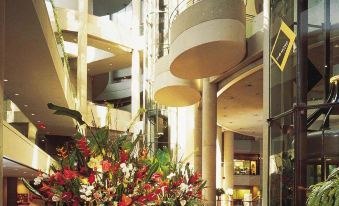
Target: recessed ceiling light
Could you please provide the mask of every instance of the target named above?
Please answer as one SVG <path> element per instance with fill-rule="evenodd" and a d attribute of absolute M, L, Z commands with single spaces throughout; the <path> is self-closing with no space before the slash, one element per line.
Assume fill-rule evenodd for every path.
<path fill-rule="evenodd" d="M 5 79 L 2 81 L 7 82 L 8 82 L 8 79 Z"/>
<path fill-rule="evenodd" d="M 36 122 L 40 123 L 42 121 L 39 120 Z"/>
<path fill-rule="evenodd" d="M 40 141 L 44 142 L 46 140 L 43 139 Z"/>
<path fill-rule="evenodd" d="M 17 171 L 20 170 L 16 168 L 13 170 Z"/>
<path fill-rule="evenodd" d="M 75 42 L 78 40 L 75 38 L 72 40 Z"/>
<path fill-rule="evenodd" d="M 109 47 L 106 49 L 111 50 L 111 48 Z"/>
<path fill-rule="evenodd" d="M 13 95 L 18 96 L 21 94 L 16 93 Z"/>
<path fill-rule="evenodd" d="M 25 174 L 27 174 L 27 172 L 22 172 Z"/>
<path fill-rule="evenodd" d="M 339 48 L 339 45 L 337 44 L 333 46 L 336 48 Z"/>
<path fill-rule="evenodd" d="M 36 114 L 33 113 L 30 115 L 34 116 Z"/>
<path fill-rule="evenodd" d="M 112 63 L 110 63 L 109 66 L 112 66 Z"/>
<path fill-rule="evenodd" d="M 26 105 L 25 103 L 24 107 L 28 107 L 27 103 Z"/>

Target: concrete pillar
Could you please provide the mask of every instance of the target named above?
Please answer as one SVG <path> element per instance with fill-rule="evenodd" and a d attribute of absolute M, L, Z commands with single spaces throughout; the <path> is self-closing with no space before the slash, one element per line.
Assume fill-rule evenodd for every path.
<path fill-rule="evenodd" d="M 141 0 L 132 0 L 133 17 L 133 29 L 134 33 L 138 36 L 140 35 L 141 16 Z"/>
<path fill-rule="evenodd" d="M 203 197 L 207 206 L 216 206 L 216 153 L 217 121 L 217 85 L 209 83 L 209 78 L 203 79 L 202 112 L 202 178 L 207 181 L 206 189 L 204 190 Z"/>
<path fill-rule="evenodd" d="M 133 50 L 132 55 L 132 59 L 131 78 L 131 109 L 132 117 L 135 117 L 137 114 L 140 107 L 140 63 L 140 56 L 138 50 Z"/>
<path fill-rule="evenodd" d="M 224 185 L 223 187 L 225 191 L 232 189 L 233 191 L 234 183 L 234 133 L 230 131 L 225 131 L 223 135 L 224 141 L 224 177 L 225 177 L 224 181 Z M 226 196 L 226 200 L 228 200 L 227 194 Z"/>
<path fill-rule="evenodd" d="M 3 93 L 4 87 L 3 80 L 3 76 L 5 65 L 5 4 L 6 0 L 0 0 L 0 189 L 4 188 L 3 187 L 3 136 L 3 131 L 2 127 L 3 123 L 3 110 L 4 106 L 3 99 Z M 0 191 L 0 206 L 3 206 L 3 193 L 4 192 Z"/>
<path fill-rule="evenodd" d="M 222 149 L 223 151 L 222 144 L 222 140 L 223 136 L 222 132 L 222 128 L 218 126 L 217 129 L 216 149 L 216 188 L 222 188 L 223 186 L 223 179 L 224 173 L 222 169 L 222 158 L 223 160 L 222 153 Z"/>
<path fill-rule="evenodd" d="M 196 171 L 201 174 L 202 172 L 202 110 L 201 103 L 197 103 L 199 104 L 195 105 L 195 113 L 194 117 L 195 117 L 194 123 L 195 121 L 194 138 L 194 167 L 195 171 Z"/>
<path fill-rule="evenodd" d="M 85 115 L 87 114 L 87 32 L 88 10 L 88 0 L 78 0 L 79 18 L 79 22 L 78 43 L 78 47 L 77 70 L 77 109 L 84 117 L 84 119 L 86 119 Z"/>

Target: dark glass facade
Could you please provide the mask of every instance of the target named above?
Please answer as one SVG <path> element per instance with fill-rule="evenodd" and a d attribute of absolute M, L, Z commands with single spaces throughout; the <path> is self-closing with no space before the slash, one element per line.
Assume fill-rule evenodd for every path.
<path fill-rule="evenodd" d="M 296 206 L 305 205 L 307 187 L 325 179 L 334 168 L 338 167 L 339 161 L 339 96 L 338 81 L 335 76 L 339 74 L 339 0 L 270 0 L 270 49 L 271 53 L 269 69 L 270 100 L 269 139 L 269 206 Z M 295 41 L 289 31 L 296 36 Z M 283 25 L 288 26 L 286 30 Z"/>

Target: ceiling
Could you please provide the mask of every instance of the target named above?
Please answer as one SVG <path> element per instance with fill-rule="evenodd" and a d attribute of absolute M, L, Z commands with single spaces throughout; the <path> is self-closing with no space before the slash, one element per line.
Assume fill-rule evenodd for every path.
<path fill-rule="evenodd" d="M 225 128 L 238 133 L 250 136 L 257 137 L 262 137 L 263 117 L 263 75 L 262 69 L 240 80 L 230 87 L 218 97 L 217 104 L 217 112 L 218 124 Z"/>
<path fill-rule="evenodd" d="M 114 13 L 126 7 L 131 1 L 132 0 L 93 0 L 93 11 L 94 15 L 101 16 Z"/>
<path fill-rule="evenodd" d="M 24 166 L 15 162 L 12 161 L 6 158 L 3 158 L 3 169 L 4 177 L 19 177 L 32 178 L 38 175 L 38 171 L 35 170 Z"/>
<path fill-rule="evenodd" d="M 40 131 L 43 133 L 47 133 L 63 135 L 71 135 L 75 131 L 73 122 L 70 118 L 61 116 L 53 115 L 51 110 L 47 109 L 47 103 L 51 102 L 61 106 L 68 106 L 64 92 L 58 76 L 60 72 L 55 66 L 52 52 L 52 47 L 48 47 L 46 38 L 52 38 L 53 34 L 51 28 L 49 36 L 49 28 L 42 28 L 38 15 L 44 15 L 40 10 L 35 8 L 32 1 L 10 0 L 6 5 L 6 53 L 4 77 L 7 81 L 4 84 L 5 96 L 13 101 L 28 118 L 31 122 L 37 126 L 42 123 L 47 128 Z M 46 14 L 42 19 L 48 19 L 48 15 Z"/>
<path fill-rule="evenodd" d="M 118 44 L 89 35 L 88 38 L 88 45 L 101 50 L 112 53 L 113 56 L 96 61 L 92 62 L 88 64 L 88 75 L 93 76 L 100 74 L 106 73 L 112 71 L 122 69 L 131 66 L 132 54 L 132 49 L 122 46 Z M 65 41 L 73 42 L 77 42 L 77 32 L 63 31 L 63 34 Z M 142 65 L 142 53 L 140 59 Z"/>

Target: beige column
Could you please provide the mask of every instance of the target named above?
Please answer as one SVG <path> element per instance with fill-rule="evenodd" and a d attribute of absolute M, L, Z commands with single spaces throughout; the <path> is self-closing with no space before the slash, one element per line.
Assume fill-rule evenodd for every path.
<path fill-rule="evenodd" d="M 132 0 L 133 17 L 133 29 L 136 35 L 139 36 L 140 34 L 141 17 L 141 0 Z"/>
<path fill-rule="evenodd" d="M 0 0 L 0 189 L 3 189 L 3 137 L 3 126 L 2 128 L 3 122 L 3 110 L 4 106 L 3 101 L 3 91 L 4 89 L 3 78 L 5 63 L 5 4 L 6 0 Z M 4 191 L 0 190 L 0 206 L 3 206 L 3 200 L 4 200 L 3 196 L 3 192 Z"/>
<path fill-rule="evenodd" d="M 223 151 L 222 144 L 222 140 L 223 136 L 222 132 L 222 128 L 218 126 L 217 129 L 216 149 L 216 188 L 222 188 L 223 186 L 223 180 L 222 178 L 224 173 L 222 167 L 222 158 L 223 160 L 222 153 L 222 149 Z"/>
<path fill-rule="evenodd" d="M 224 143 L 224 168 L 224 177 L 225 177 L 224 181 L 224 185 L 223 187 L 227 194 L 227 190 L 232 189 L 233 191 L 234 183 L 234 133 L 230 131 L 226 131 L 223 133 Z M 228 196 L 226 194 L 226 200 L 228 200 Z"/>
<path fill-rule="evenodd" d="M 196 171 L 201 174 L 202 172 L 202 108 L 201 103 L 197 103 L 199 104 L 195 105 L 195 113 L 194 117 L 195 117 L 194 123 L 195 121 L 194 128 L 195 126 L 194 133 L 194 167 L 195 171 Z"/>
<path fill-rule="evenodd" d="M 78 48 L 77 71 L 77 110 L 80 112 L 85 116 L 87 114 L 87 32 L 88 10 L 88 0 L 78 0 L 79 17 L 79 21 L 78 44 Z M 86 119 L 85 117 L 83 118 Z"/>
<path fill-rule="evenodd" d="M 269 95 L 270 87 L 269 79 L 270 75 L 270 34 L 270 8 L 271 10 L 270 0 L 263 0 L 263 26 L 264 34 L 263 57 L 263 119 L 265 120 L 269 118 L 269 114 L 270 104 L 269 106 L 270 99 Z M 261 183 L 262 187 L 262 205 L 269 205 L 268 198 L 269 190 L 268 192 L 269 178 L 269 126 L 267 121 L 263 121 L 263 134 L 262 155 L 262 159 L 261 161 L 263 169 L 261 175 L 262 179 Z"/>
<path fill-rule="evenodd" d="M 207 184 L 203 194 L 207 206 L 216 206 L 216 153 L 217 121 L 217 85 L 209 83 L 209 78 L 203 79 L 202 112 L 202 178 L 206 180 Z"/>
<path fill-rule="evenodd" d="M 135 47 L 132 52 L 132 58 L 131 79 L 131 109 L 132 117 L 136 116 L 140 107 L 140 81 L 141 77 L 140 72 L 140 57 L 139 52 Z M 136 37 L 140 35 L 140 31 L 141 11 L 141 1 L 139 0 L 132 0 L 133 18 L 133 31 Z"/>
<path fill-rule="evenodd" d="M 135 117 L 137 114 L 140 107 L 140 56 L 138 50 L 133 50 L 132 55 L 132 59 L 131 78 L 131 109 L 132 117 Z"/>

